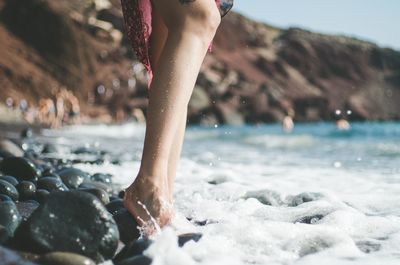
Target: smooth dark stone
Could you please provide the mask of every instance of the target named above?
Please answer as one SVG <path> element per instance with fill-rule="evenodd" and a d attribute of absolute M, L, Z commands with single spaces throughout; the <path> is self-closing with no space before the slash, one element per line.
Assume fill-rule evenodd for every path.
<path fill-rule="evenodd" d="M 108 193 L 105 191 L 101 189 L 93 188 L 88 189 L 84 188 L 86 189 L 78 189 L 81 191 L 87 192 L 92 194 L 98 198 L 104 205 L 108 204 L 110 202 Z"/>
<path fill-rule="evenodd" d="M 58 149 L 55 145 L 48 143 L 47 143 L 43 146 L 42 153 L 45 154 L 51 154 L 58 153 L 59 150 Z"/>
<path fill-rule="evenodd" d="M 48 177 L 55 178 L 61 181 L 62 181 L 61 177 L 57 174 L 55 173 L 51 173 L 53 174 L 47 174 L 42 176 L 42 179 L 44 177 Z"/>
<path fill-rule="evenodd" d="M 21 157 L 8 157 L 10 158 L 5 158 L 0 164 L 0 169 L 4 174 L 13 176 L 17 178 L 19 180 L 23 180 L 36 181 L 38 177 L 39 173 L 35 165 L 29 160 L 25 158 Z"/>
<path fill-rule="evenodd" d="M 29 181 L 21 181 L 16 187 L 19 193 L 19 200 L 24 201 L 32 199 L 35 197 L 36 189 L 36 188 L 35 184 Z"/>
<path fill-rule="evenodd" d="M 125 194 L 125 190 L 122 190 L 118 193 L 118 197 L 122 199 L 124 198 Z"/>
<path fill-rule="evenodd" d="M 32 138 L 33 134 L 33 130 L 31 128 L 27 128 L 23 130 L 22 130 L 20 134 L 21 138 Z"/>
<path fill-rule="evenodd" d="M 10 157 L 14 157 L 14 155 L 6 151 L 0 149 L 0 158 L 1 158 L 0 160 L 6 158 Z"/>
<path fill-rule="evenodd" d="M 289 206 L 295 207 L 304 203 L 314 201 L 321 198 L 322 196 L 323 195 L 319 193 L 305 192 L 292 197 L 289 197 Z"/>
<path fill-rule="evenodd" d="M 124 208 L 123 208 L 113 215 L 113 217 L 118 227 L 118 228 L 120 235 L 120 240 L 125 244 L 127 244 L 139 238 L 140 237 L 140 233 L 138 229 L 138 225 L 134 217 Z"/>
<path fill-rule="evenodd" d="M 2 245 L 6 243 L 10 237 L 8 232 L 6 228 L 4 226 L 0 225 L 0 245 Z"/>
<path fill-rule="evenodd" d="M 11 202 L 1 202 L 0 205 L 0 225 L 1 225 L 6 228 L 7 232 L 8 232 L 9 236 L 13 236 L 15 231 L 20 224 L 22 220 L 21 215 L 20 215 L 16 206 L 15 203 Z"/>
<path fill-rule="evenodd" d="M 50 193 L 48 190 L 42 189 L 37 189 L 35 194 L 35 198 L 39 203 L 43 203 L 46 200 Z"/>
<path fill-rule="evenodd" d="M 18 211 L 20 214 L 22 218 L 22 219 L 26 221 L 36 209 L 40 206 L 39 202 L 33 200 L 29 200 L 31 201 L 19 202 L 16 204 Z"/>
<path fill-rule="evenodd" d="M 42 256 L 38 261 L 41 265 L 95 265 L 94 261 L 84 256 L 73 253 L 65 252 L 52 252 Z"/>
<path fill-rule="evenodd" d="M 100 151 L 99 150 L 87 147 L 80 147 L 73 151 L 74 154 L 87 154 L 96 155 L 100 154 Z"/>
<path fill-rule="evenodd" d="M 117 248 L 119 239 L 118 228 L 115 222 L 103 205 L 95 196 L 85 192 L 75 190 L 64 192 L 53 192 L 49 196 L 30 217 L 17 231 L 14 242 L 18 242 L 18 248 L 36 253 L 44 253 L 62 251 L 75 253 L 89 257 L 97 262 L 101 262 L 113 257 Z"/>
<path fill-rule="evenodd" d="M 4 180 L 0 180 L 0 194 L 3 194 L 8 196 L 13 200 L 15 201 L 18 200 L 19 196 L 19 194 L 16 188 L 10 183 Z"/>
<path fill-rule="evenodd" d="M 111 184 L 112 182 L 112 175 L 109 174 L 97 173 L 91 176 L 91 178 L 92 181 L 100 182 L 106 184 Z"/>
<path fill-rule="evenodd" d="M 379 243 L 368 241 L 358 241 L 357 243 L 356 241 L 356 246 L 363 252 L 369 254 L 369 253 L 379 251 L 381 249 L 381 245 Z"/>
<path fill-rule="evenodd" d="M 37 189 L 44 189 L 50 192 L 55 191 L 67 191 L 68 189 L 64 184 L 63 182 L 56 178 L 50 177 L 41 177 L 37 182 Z"/>
<path fill-rule="evenodd" d="M 7 176 L 0 176 L 0 180 L 4 180 L 8 182 L 14 186 L 15 186 L 19 183 L 17 179 L 15 177 L 6 175 Z"/>
<path fill-rule="evenodd" d="M 324 215 L 318 214 L 316 215 L 310 216 L 306 216 L 299 219 L 294 222 L 295 223 L 301 223 L 310 224 L 314 224 L 316 223 L 324 217 Z"/>
<path fill-rule="evenodd" d="M 273 206 L 280 206 L 284 204 L 279 194 L 279 193 L 276 192 L 272 190 L 264 189 L 266 190 L 261 190 L 251 191 L 247 192 L 244 196 L 245 199 L 251 198 L 255 198 L 256 199 L 263 204 Z"/>
<path fill-rule="evenodd" d="M 0 202 L 12 201 L 12 200 L 9 196 L 2 194 L 0 194 Z"/>
<path fill-rule="evenodd" d="M 9 154 L 9 156 L 22 157 L 24 154 L 22 148 L 12 141 L 11 141 L 7 139 L 3 139 L 5 140 L 0 140 L 0 150 L 4 152 L 5 154 Z"/>
<path fill-rule="evenodd" d="M 88 182 L 85 182 L 79 186 L 79 188 L 86 189 L 93 189 L 93 188 L 97 189 L 101 189 L 105 191 L 110 194 L 113 192 L 111 185 L 107 185 L 103 183 L 92 181 Z"/>
<path fill-rule="evenodd" d="M 113 215 L 119 211 L 120 210 L 124 208 L 123 201 L 122 199 L 117 199 L 112 201 L 106 205 L 107 210 Z"/>
<path fill-rule="evenodd" d="M 76 189 L 85 181 L 90 179 L 90 175 L 87 173 L 79 169 L 74 168 L 70 167 L 72 168 L 64 168 L 56 172 L 59 175 L 66 186 L 71 189 Z"/>
<path fill-rule="evenodd" d="M 197 233 L 186 233 L 188 234 L 183 234 L 178 236 L 178 244 L 180 247 L 184 246 L 187 242 L 192 241 L 197 242 L 201 239 L 202 235 L 203 234 Z"/>
<path fill-rule="evenodd" d="M 153 243 L 153 241 L 149 239 L 142 239 L 144 238 L 136 240 L 126 245 L 116 256 L 113 260 L 114 263 L 117 263 L 134 256 L 142 255 L 145 250 Z"/>
<path fill-rule="evenodd" d="M 146 256 L 142 255 L 138 256 L 135 256 L 122 261 L 118 263 L 115 264 L 117 265 L 149 265 L 152 263 L 152 259 Z"/>
<path fill-rule="evenodd" d="M 3 265 L 37 265 L 37 264 L 27 260 L 23 258 L 15 252 L 11 250 L 4 248 L 0 246 L 0 264 Z"/>

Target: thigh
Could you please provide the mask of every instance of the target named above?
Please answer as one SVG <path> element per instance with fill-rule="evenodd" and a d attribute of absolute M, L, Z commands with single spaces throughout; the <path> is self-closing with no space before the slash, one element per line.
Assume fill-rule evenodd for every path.
<path fill-rule="evenodd" d="M 169 29 L 179 27 L 185 24 L 189 24 L 193 21 L 201 21 L 207 19 L 220 19 L 220 14 L 216 4 L 214 0 L 152 0 L 153 5 L 159 10 L 159 13 L 163 19 L 166 25 Z"/>

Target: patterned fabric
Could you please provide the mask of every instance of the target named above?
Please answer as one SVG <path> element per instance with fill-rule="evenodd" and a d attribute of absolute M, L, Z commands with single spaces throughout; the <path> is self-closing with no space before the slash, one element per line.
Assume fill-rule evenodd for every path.
<path fill-rule="evenodd" d="M 152 11 L 151 0 L 121 0 L 122 8 L 127 35 L 137 58 L 145 67 L 149 75 L 150 83 L 153 77 L 149 54 L 149 39 L 152 32 Z M 233 0 L 215 0 L 220 12 L 221 17 L 225 16 L 233 6 Z"/>

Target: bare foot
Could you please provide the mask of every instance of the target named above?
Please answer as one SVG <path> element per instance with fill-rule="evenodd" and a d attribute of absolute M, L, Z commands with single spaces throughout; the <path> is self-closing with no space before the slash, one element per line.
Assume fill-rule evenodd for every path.
<path fill-rule="evenodd" d="M 151 236 L 157 232 L 171 221 L 173 213 L 172 204 L 171 205 L 168 189 L 168 185 L 166 181 L 155 181 L 150 178 L 139 175 L 131 186 L 126 189 L 124 199 L 124 207 L 133 215 L 140 226 L 145 236 Z"/>

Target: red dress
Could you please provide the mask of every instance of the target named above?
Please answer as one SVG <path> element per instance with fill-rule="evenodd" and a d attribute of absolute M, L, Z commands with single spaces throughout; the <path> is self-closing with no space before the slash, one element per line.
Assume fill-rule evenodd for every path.
<path fill-rule="evenodd" d="M 152 78 L 152 70 L 149 55 L 149 39 L 152 32 L 152 11 L 151 0 L 121 0 L 122 8 L 127 35 L 137 58 L 145 67 L 149 74 L 150 81 Z M 226 15 L 233 6 L 233 0 L 216 0 L 216 3 L 220 11 L 222 17 Z"/>

